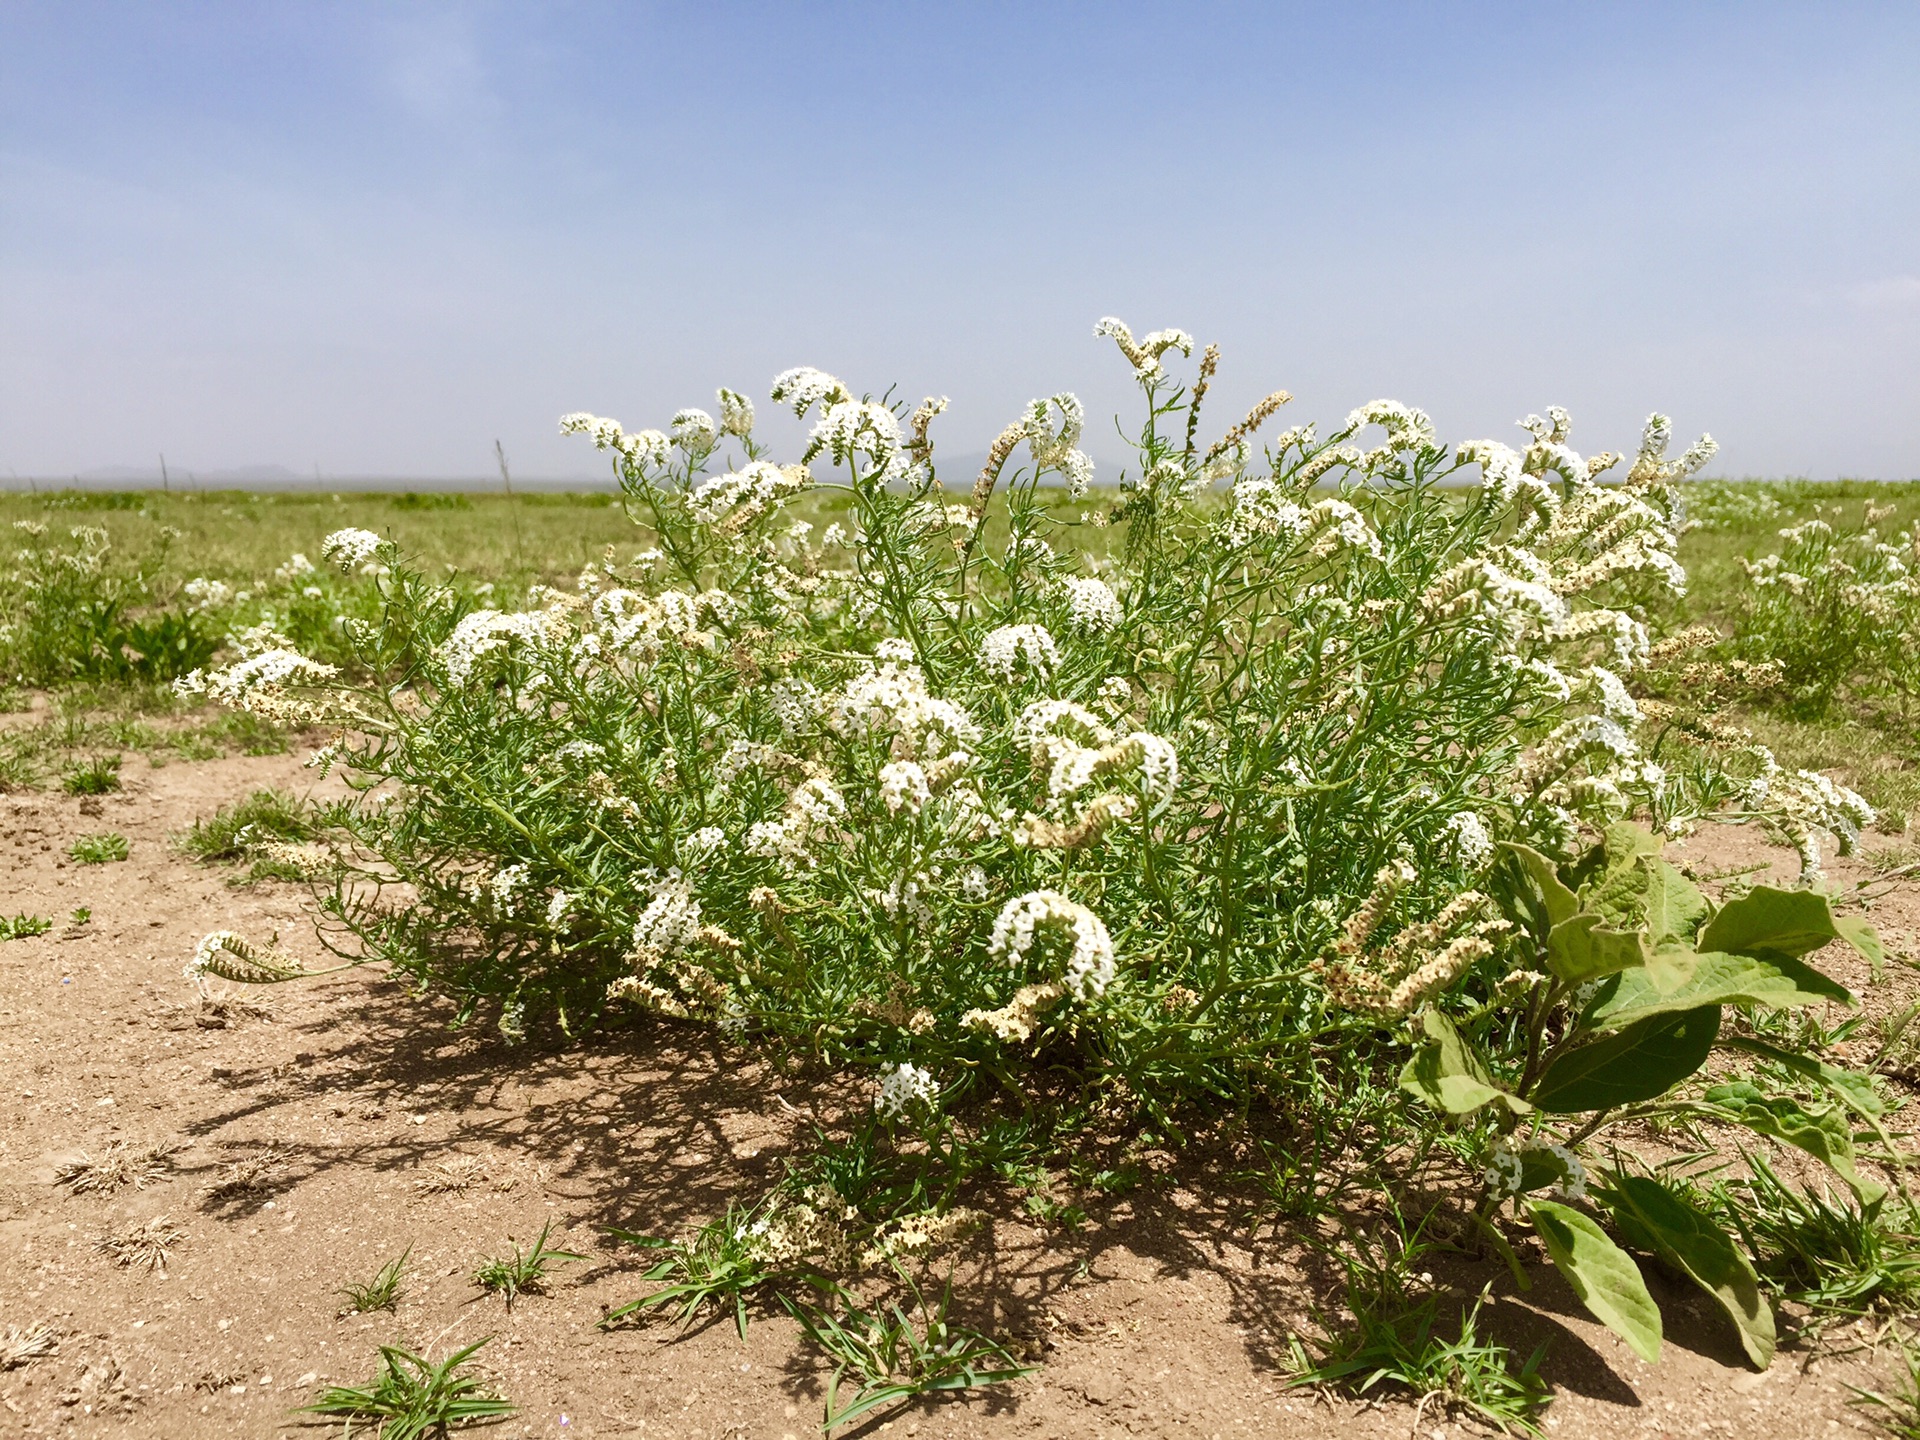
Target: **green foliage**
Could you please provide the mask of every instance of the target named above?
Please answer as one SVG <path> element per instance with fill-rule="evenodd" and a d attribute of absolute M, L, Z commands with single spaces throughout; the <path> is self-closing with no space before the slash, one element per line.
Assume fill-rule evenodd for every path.
<path fill-rule="evenodd" d="M 334 1292 L 345 1299 L 351 1312 L 362 1314 L 395 1309 L 404 1292 L 402 1282 L 405 1265 L 411 1250 L 410 1245 L 401 1255 L 385 1265 L 366 1283 L 350 1283 Z"/>
<path fill-rule="evenodd" d="M 397 1345 L 379 1347 L 382 1370 L 369 1386 L 329 1386 L 304 1412 L 373 1422 L 380 1440 L 427 1440 L 457 1426 L 494 1423 L 515 1412 L 515 1406 L 488 1391 L 478 1377 L 462 1372 L 486 1339 L 453 1352 L 437 1364 Z"/>
<path fill-rule="evenodd" d="M 1649 1363 L 1658 1360 L 1663 1330 L 1660 1313 L 1648 1292 L 1638 1267 L 1591 1218 L 1579 1211 L 1555 1202 L 1536 1199 L 1528 1201 L 1528 1211 L 1555 1264 L 1585 1306 Z"/>
<path fill-rule="evenodd" d="M 1895 512 L 1868 502 L 1858 523 L 1848 523 L 1840 506 L 1831 507 L 1832 521 L 1816 516 L 1779 532 L 1787 545 L 1755 562 L 1743 562 L 1748 585 L 1732 651 L 1741 658 L 1774 667 L 1782 680 L 1781 699 L 1793 712 L 1806 716 L 1824 715 L 1840 692 L 1913 694 L 1920 680 L 1915 643 L 1920 620 L 1920 587 L 1912 570 L 1920 560 L 1920 529 L 1883 538 L 1879 526 Z"/>
<path fill-rule="evenodd" d="M 1332 1385 L 1364 1395 L 1384 1385 L 1402 1386 L 1417 1398 L 1422 1414 L 1429 1403 L 1468 1414 L 1503 1431 L 1540 1435 L 1539 1417 L 1550 1401 L 1550 1392 L 1538 1369 L 1546 1350 L 1544 1343 L 1519 1365 L 1507 1347 L 1480 1337 L 1476 1328 L 1488 1294 L 1484 1291 L 1461 1315 L 1458 1335 L 1452 1340 L 1437 1332 L 1440 1297 L 1432 1296 L 1411 1303 L 1397 1296 L 1387 1304 L 1350 1292 L 1355 1324 L 1332 1337 L 1318 1357 L 1312 1357 L 1298 1336 L 1292 1342 L 1294 1385 Z"/>
<path fill-rule="evenodd" d="M 525 1252 L 516 1242 L 509 1257 L 491 1257 L 484 1259 L 471 1275 L 472 1282 L 487 1292 L 502 1294 L 509 1310 L 520 1293 L 544 1293 L 549 1267 L 558 1262 L 582 1261 L 587 1257 L 577 1253 L 549 1248 L 547 1242 L 551 1226 L 548 1221 L 532 1245 Z"/>
<path fill-rule="evenodd" d="M 1877 1304 L 1893 1310 L 1910 1310 L 1920 1298 L 1920 1236 L 1911 1213 L 1903 1208 L 1890 1214 L 1882 1204 L 1867 1204 L 1786 1182 L 1762 1154 L 1747 1156 L 1747 1176 L 1718 1186 L 1715 1198 L 1724 1221 L 1739 1234 L 1758 1263 L 1759 1273 L 1781 1297 L 1823 1311 L 1857 1315 Z"/>
<path fill-rule="evenodd" d="M 62 779 L 62 790 L 71 795 L 102 795 L 119 791 L 122 785 L 119 772 L 123 758 L 119 754 L 96 756 L 67 770 Z"/>
<path fill-rule="evenodd" d="M 1021 1364 L 999 1340 L 949 1319 L 950 1286 L 932 1306 L 911 1282 L 905 1282 L 912 1295 L 914 1314 L 898 1303 L 870 1308 L 849 1293 L 836 1288 L 828 1305 L 821 1305 L 781 1292 L 779 1299 L 810 1339 L 835 1365 L 828 1383 L 822 1429 L 827 1435 L 878 1408 L 925 1394 L 956 1391 L 1011 1382 L 1032 1373 L 1035 1367 Z"/>
<path fill-rule="evenodd" d="M 128 839 L 124 836 L 114 832 L 81 836 L 69 848 L 69 856 L 80 864 L 99 864 L 126 860 L 130 852 Z"/>
<path fill-rule="evenodd" d="M 52 928 L 51 922 L 45 918 L 22 913 L 9 917 L 0 914 L 0 941 L 8 941 L 35 936 L 45 933 Z"/>
<path fill-rule="evenodd" d="M 192 824 L 191 828 L 176 838 L 183 850 L 204 863 L 235 862 L 247 864 L 247 882 L 271 879 L 303 880 L 307 873 L 278 854 L 275 847 L 307 843 L 321 837 L 331 820 L 326 809 L 287 792 L 265 788 Z"/>
<path fill-rule="evenodd" d="M 645 1279 L 662 1285 L 656 1291 L 609 1312 L 600 1323 L 604 1327 L 653 1308 L 679 1306 L 679 1320 L 684 1328 L 706 1303 L 732 1309 L 739 1338 L 745 1339 L 749 1321 L 747 1302 L 750 1295 L 786 1273 L 768 1257 L 764 1237 L 764 1206 L 754 1209 L 730 1205 L 725 1214 L 704 1225 L 685 1241 L 670 1241 L 611 1227 L 608 1233 L 627 1243 L 662 1252 L 662 1258 L 645 1272 Z"/>

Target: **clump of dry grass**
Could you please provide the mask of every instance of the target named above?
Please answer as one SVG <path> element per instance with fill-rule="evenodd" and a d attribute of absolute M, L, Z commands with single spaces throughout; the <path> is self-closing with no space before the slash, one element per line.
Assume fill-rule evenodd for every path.
<path fill-rule="evenodd" d="M 269 1149 L 225 1164 L 217 1178 L 207 1184 L 202 1191 L 203 1198 L 210 1202 L 230 1201 L 264 1193 L 274 1189 L 281 1173 L 280 1157 Z"/>
<path fill-rule="evenodd" d="M 425 1168 L 424 1176 L 414 1181 L 415 1188 L 424 1194 L 461 1193 L 490 1178 L 490 1170 L 485 1158 L 474 1156 L 458 1156 Z"/>
<path fill-rule="evenodd" d="M 73 1160 L 56 1168 L 56 1183 L 67 1186 L 72 1192 L 110 1194 L 130 1184 L 143 1190 L 148 1183 L 164 1178 L 171 1167 L 171 1157 L 179 1147 L 167 1142 L 135 1149 L 120 1140 L 110 1142 L 97 1157 L 83 1151 Z"/>
<path fill-rule="evenodd" d="M 172 1249 L 187 1237 L 185 1231 L 175 1227 L 163 1213 L 143 1222 L 131 1224 L 100 1239 L 95 1248 L 112 1258 L 115 1264 L 125 1268 L 143 1267 L 152 1272 L 164 1273 Z"/>
<path fill-rule="evenodd" d="M 41 1323 L 26 1327 L 8 1326 L 0 1338 L 0 1373 L 22 1367 L 34 1360 L 51 1356 L 58 1350 L 59 1333 L 47 1324 Z"/>

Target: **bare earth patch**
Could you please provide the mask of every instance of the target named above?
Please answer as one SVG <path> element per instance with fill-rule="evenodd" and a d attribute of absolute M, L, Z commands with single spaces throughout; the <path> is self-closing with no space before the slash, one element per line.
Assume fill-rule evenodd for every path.
<path fill-rule="evenodd" d="M 242 996 L 205 1011 L 180 971 L 204 932 L 228 928 L 321 964 L 298 886 L 228 887 L 229 868 L 198 866 L 168 847 L 168 834 L 259 787 L 309 788 L 296 756 L 125 767 L 125 791 L 90 801 L 53 793 L 0 795 L 1 910 L 49 916 L 56 928 L 0 948 L 0 1354 L 0 1433 L 175 1437 L 319 1434 L 292 1411 L 325 1384 L 369 1380 L 380 1342 L 441 1354 L 490 1334 L 480 1368 L 521 1412 L 485 1435 L 766 1437 L 817 1435 L 826 1368 L 783 1314 L 759 1312 L 743 1345 L 728 1324 L 595 1329 L 602 1314 L 646 1292 L 646 1253 L 618 1247 L 600 1227 L 673 1235 L 765 1190 L 842 1099 L 827 1078 L 806 1081 L 682 1031 L 625 1032 L 562 1051 L 461 1032 L 372 970 Z M 1065 1230 L 1002 1214 L 959 1248 L 953 1280 L 957 1312 L 1043 1363 L 1032 1380 L 906 1408 L 846 1433 L 936 1436 L 1393 1436 L 1472 1433 L 1396 1397 L 1371 1407 L 1288 1389 L 1281 1357 L 1334 1287 L 1297 1236 L 1247 1223 L 1248 1204 L 1173 1168 Z M 1560 1394 L 1544 1421 L 1552 1436 L 1820 1436 L 1874 1431 L 1848 1403 L 1848 1385 L 1886 1385 L 1887 1358 L 1788 1343 L 1764 1376 L 1743 1368 L 1732 1332 L 1691 1289 L 1649 1277 L 1666 1312 L 1668 1347 L 1659 1366 L 1644 1365 L 1588 1316 L 1537 1255 L 1531 1292 L 1519 1295 L 1502 1267 L 1440 1276 L 1464 1303 L 1493 1279 L 1486 1328 L 1522 1354 L 1550 1341 L 1544 1372 Z M 528 1244 L 550 1222 L 549 1245 L 585 1254 L 509 1310 L 469 1281 L 479 1259 Z M 1792 860 L 1753 835 L 1709 830 L 1677 856 L 1703 869 Z M 343 1316 L 339 1288 L 367 1280 L 411 1246 L 398 1308 Z M 1863 965 L 1821 957 L 1880 1012 L 1909 1004 L 1917 987 L 1900 961 L 1871 989 Z M 163 1272 L 95 1248 L 162 1217 L 173 1231 Z M 1873 911 L 1894 952 L 1909 952 L 1920 911 L 1902 887 Z M 130 860 L 76 866 L 66 847 L 103 827 L 130 838 Z"/>

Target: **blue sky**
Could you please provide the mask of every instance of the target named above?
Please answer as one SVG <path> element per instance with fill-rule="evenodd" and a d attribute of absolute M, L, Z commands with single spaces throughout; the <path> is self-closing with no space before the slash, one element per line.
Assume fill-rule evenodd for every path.
<path fill-rule="evenodd" d="M 1100 415 L 1130 403 L 1125 368 L 1090 329 L 1100 315 L 1189 330 L 1225 349 L 1216 424 L 1273 387 L 1295 393 L 1287 421 L 1330 420 L 1381 394 L 1428 408 L 1446 438 L 1514 437 L 1513 420 L 1553 402 L 1571 408 L 1580 449 L 1627 448 L 1649 409 L 1670 410 L 1682 441 L 1709 429 L 1724 445 L 1717 473 L 1920 476 L 1920 10 L 1903 5 L 1168 4 L 33 4 L 0 7 L 0 478 L 157 463 L 204 471 L 264 462 L 327 475 L 485 475 L 497 437 L 527 476 L 594 472 L 554 419 L 577 408 L 651 425 L 727 383 L 761 397 L 778 369 L 814 363 L 865 389 L 950 394 L 944 448 L 976 453 L 1027 397 L 1071 387 Z"/>

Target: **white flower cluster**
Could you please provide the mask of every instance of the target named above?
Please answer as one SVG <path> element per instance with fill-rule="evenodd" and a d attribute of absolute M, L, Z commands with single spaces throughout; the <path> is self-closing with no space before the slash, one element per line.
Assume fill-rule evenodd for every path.
<path fill-rule="evenodd" d="M 374 558 L 382 541 L 380 536 L 371 531 L 355 528 L 344 528 L 328 535 L 322 543 L 322 556 L 344 571 L 350 571 L 366 564 Z"/>
<path fill-rule="evenodd" d="M 311 659 L 292 650 L 278 647 L 264 650 L 223 669 L 195 671 L 175 681 L 173 687 L 180 696 L 204 696 L 273 719 L 290 705 L 283 693 L 288 686 L 316 684 L 335 678 L 339 673 L 337 667 Z"/>
<path fill-rule="evenodd" d="M 925 770 L 913 760 L 891 761 L 882 767 L 878 776 L 878 791 L 881 800 L 891 814 L 919 815 L 931 801 L 932 795 Z"/>
<path fill-rule="evenodd" d="M 631 434 L 624 431 L 618 421 L 584 412 L 575 412 L 560 418 L 561 434 L 584 434 L 591 438 L 597 449 L 616 452 L 633 470 L 642 472 L 665 465 L 669 458 L 671 442 L 667 435 L 657 429 L 645 429 Z"/>
<path fill-rule="evenodd" d="M 875 1111 L 883 1120 L 898 1120 L 925 1108 L 937 1107 L 939 1086 L 930 1072 L 909 1062 L 881 1066 L 878 1090 L 874 1102 Z"/>
<path fill-rule="evenodd" d="M 437 657 L 445 667 L 449 682 L 456 687 L 467 683 L 479 661 L 486 656 L 506 648 L 514 641 L 532 645 L 555 638 L 564 629 L 564 617 L 553 611 L 507 612 L 480 610 L 465 616 L 436 651 Z"/>
<path fill-rule="evenodd" d="M 1051 634 L 1041 625 L 1025 623 L 1001 626 L 988 633 L 981 642 L 978 657 L 982 669 L 999 680 L 1011 680 L 1023 666 L 1042 679 L 1051 675 L 1059 663 L 1058 649 Z"/>
<path fill-rule="evenodd" d="M 1433 422 L 1425 413 L 1389 399 L 1379 399 L 1357 408 L 1349 414 L 1343 428 L 1344 432 L 1355 432 L 1369 425 L 1378 425 L 1386 431 L 1386 443 L 1362 456 L 1361 468 L 1373 469 L 1403 450 L 1419 451 L 1435 448 L 1437 440 Z"/>
<path fill-rule="evenodd" d="M 1103 921 L 1089 909 L 1053 889 L 1039 889 L 1014 898 L 1004 906 L 997 917 L 989 941 L 989 955 L 1013 968 L 1018 968 L 1033 948 L 1041 930 L 1063 931 L 1072 942 L 1062 981 L 1070 992 L 1082 1000 L 1102 995 L 1114 978 L 1115 956 L 1111 938 Z"/>
<path fill-rule="evenodd" d="M 191 611 L 200 612 L 225 606 L 232 601 L 234 593 L 231 587 L 220 581 L 195 576 L 183 586 L 183 594 Z"/>
<path fill-rule="evenodd" d="M 1105 581 L 1089 577 L 1066 577 L 1060 582 L 1068 604 L 1070 623 L 1075 630 L 1085 634 L 1103 634 L 1111 632 L 1123 622 L 1123 611 L 1118 597 Z"/>
<path fill-rule="evenodd" d="M 1094 471 L 1093 460 L 1077 447 L 1084 430 L 1085 411 L 1082 403 L 1074 394 L 1064 392 L 1030 402 L 1023 423 L 1025 432 L 1036 467 L 1057 469 L 1066 479 L 1070 494 L 1075 498 L 1082 497 L 1090 486 Z"/>
<path fill-rule="evenodd" d="M 1142 384 L 1148 386 L 1158 383 L 1164 376 L 1162 357 L 1168 349 L 1178 349 L 1182 355 L 1191 356 L 1194 342 L 1191 336 L 1177 329 L 1168 329 L 1151 332 L 1136 341 L 1129 327 L 1116 317 L 1104 317 L 1094 327 L 1095 338 L 1112 338 L 1134 369 L 1136 377 Z"/>
<path fill-rule="evenodd" d="M 1575 1203 L 1586 1198 L 1588 1177 L 1584 1165 L 1567 1146 L 1551 1141 L 1524 1141 L 1516 1145 L 1512 1137 L 1502 1137 L 1488 1150 L 1483 1176 L 1484 1183 L 1497 1200 L 1503 1200 L 1520 1194 L 1525 1183 L 1524 1174 L 1527 1156 L 1542 1156 L 1551 1160 L 1559 1173 L 1549 1192 L 1557 1199 Z"/>
<path fill-rule="evenodd" d="M 978 742 L 981 729 L 960 705 L 930 694 L 918 666 L 893 658 L 882 658 L 870 668 L 850 679 L 841 691 L 829 698 L 824 707 L 825 724 L 838 735 L 860 738 L 884 734 L 896 735 L 915 754 L 934 754 L 940 746 L 961 747 Z"/>
<path fill-rule="evenodd" d="M 702 907 L 679 870 L 675 869 L 649 883 L 650 899 L 632 928 L 633 951 L 637 962 L 644 965 L 657 964 L 680 953 L 698 939 L 702 923 Z"/>
<path fill-rule="evenodd" d="M 713 524 L 732 514 L 734 525 L 740 525 L 762 513 L 781 498 L 804 489 L 810 484 L 811 477 L 806 465 L 779 466 L 755 460 L 739 470 L 711 477 L 695 488 L 689 498 L 689 510 L 698 521 Z"/>
<path fill-rule="evenodd" d="M 1492 859 L 1493 841 L 1484 821 L 1476 812 L 1463 810 L 1451 816 L 1444 827 L 1454 862 L 1462 869 L 1472 871 L 1481 869 Z"/>
<path fill-rule="evenodd" d="M 712 416 L 699 408 L 688 407 L 677 410 L 669 424 L 669 436 L 674 444 L 691 455 L 703 455 L 712 449 L 718 439 L 719 432 Z"/>

